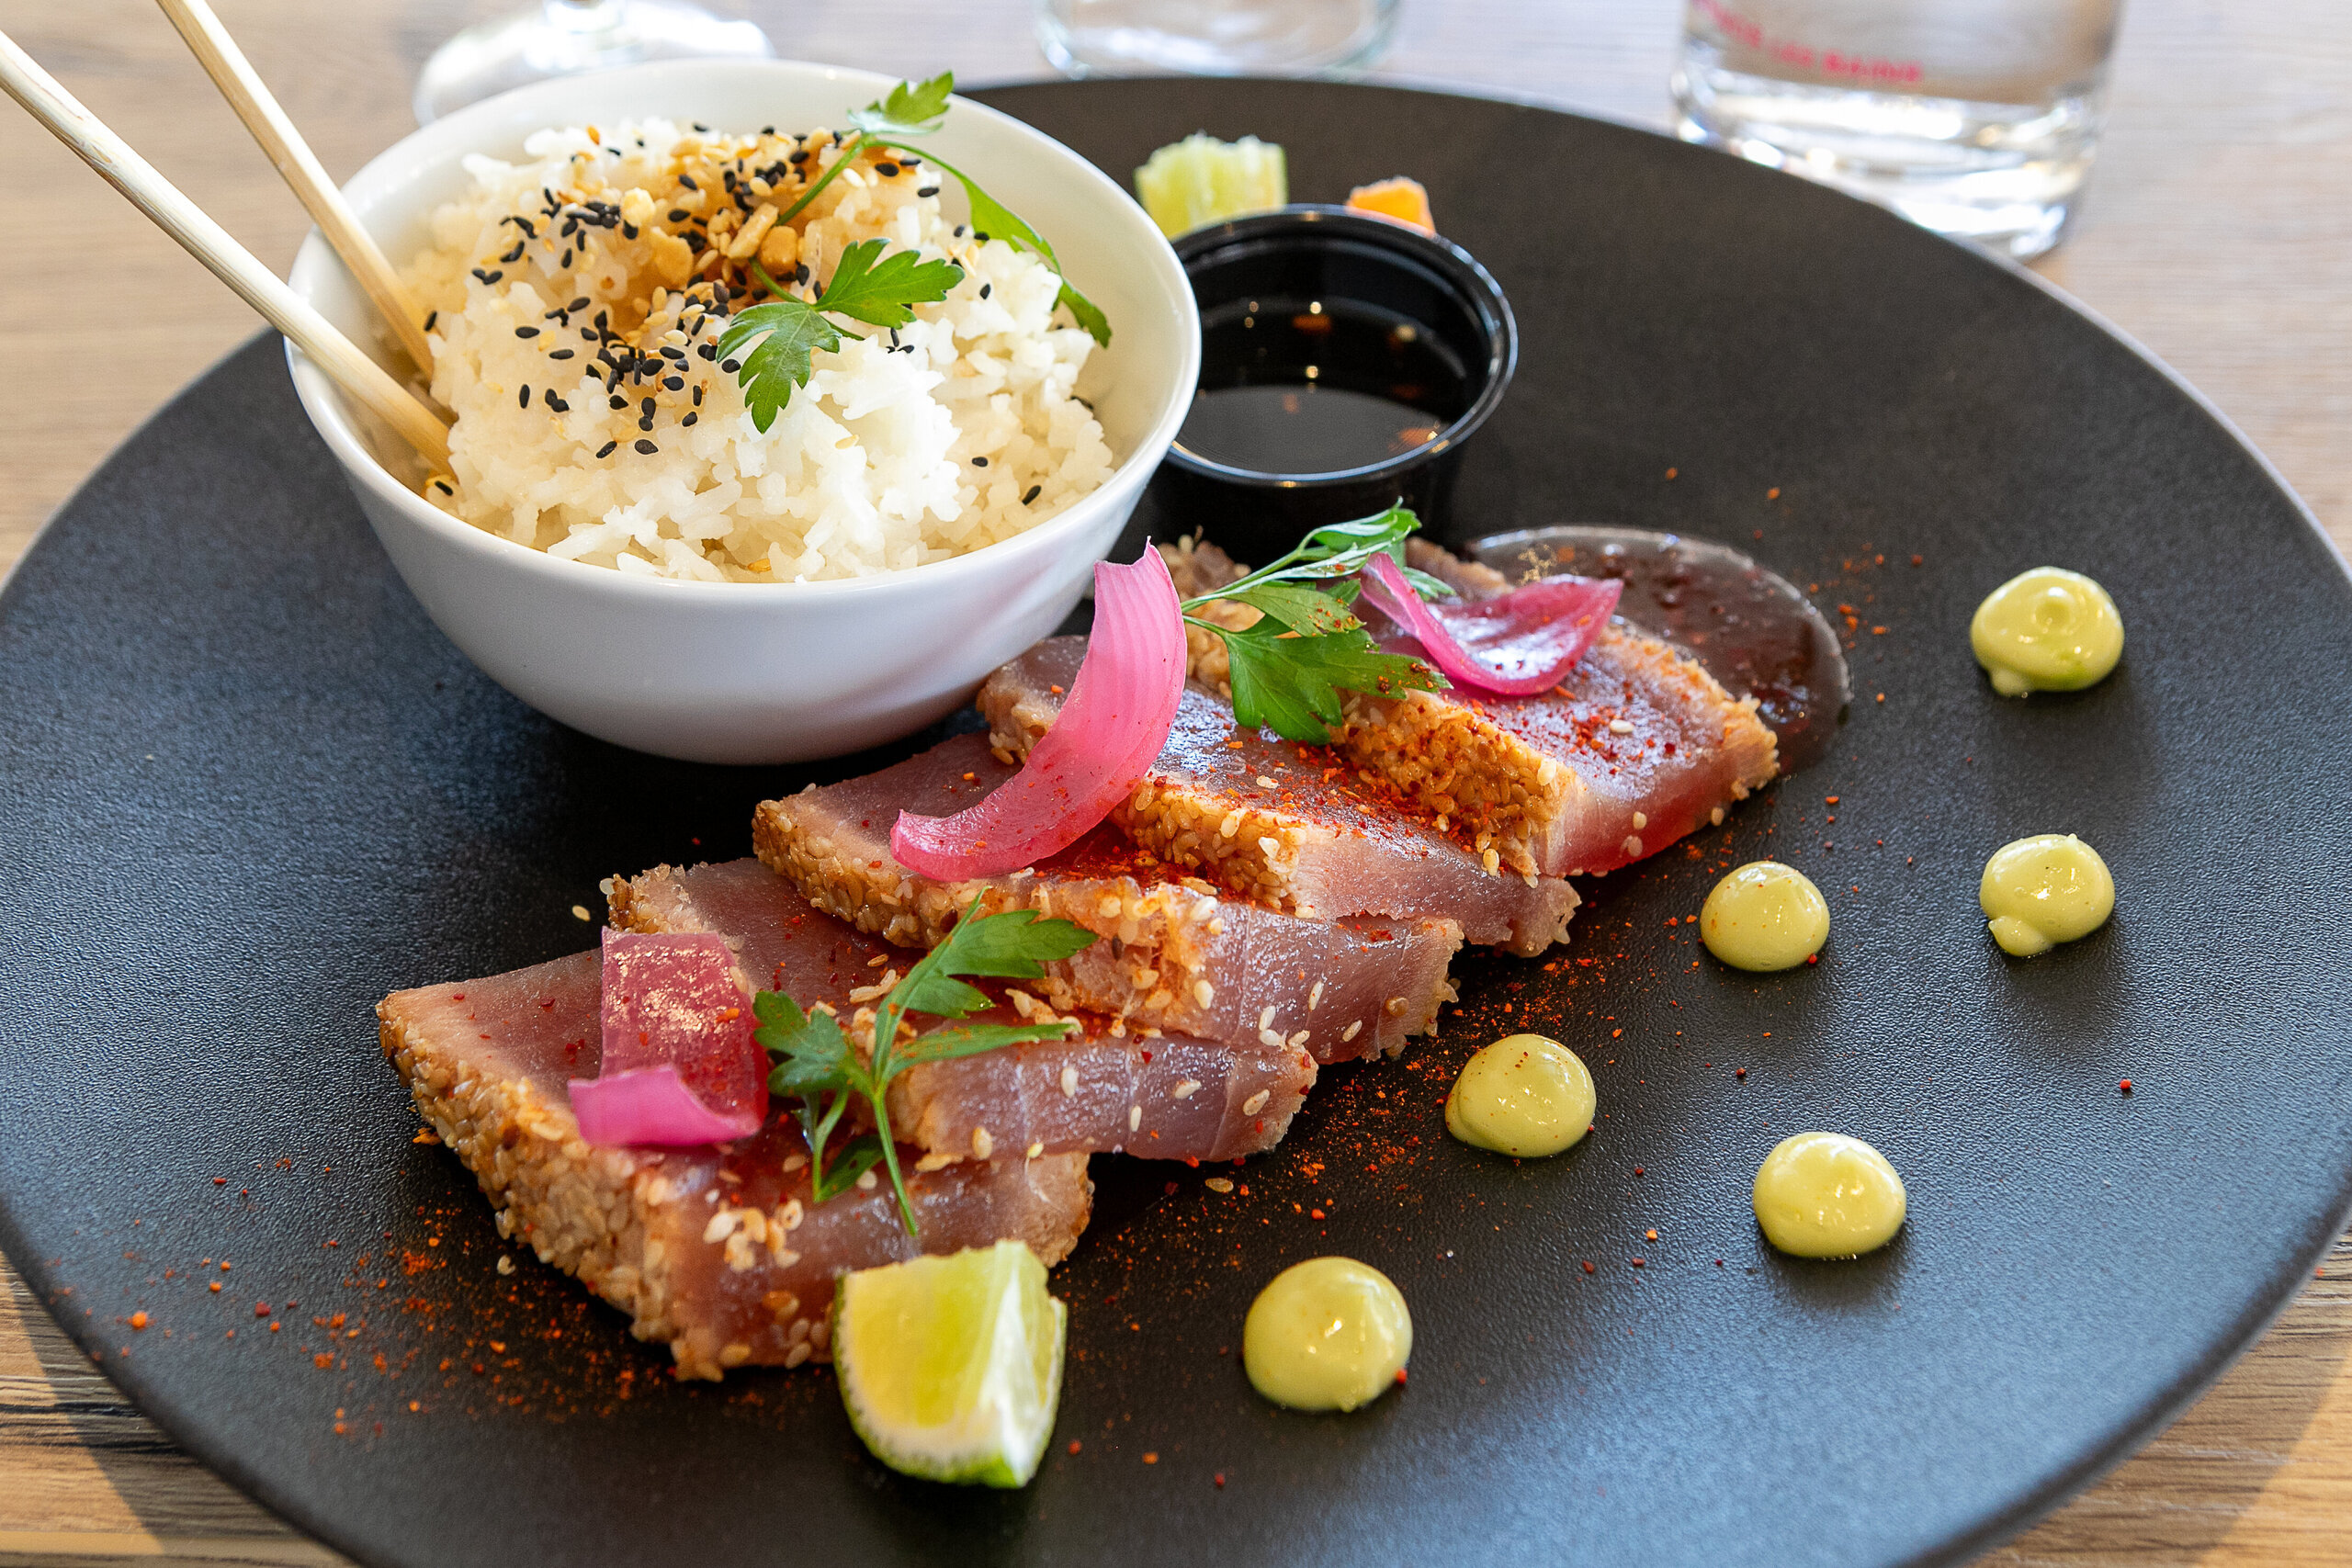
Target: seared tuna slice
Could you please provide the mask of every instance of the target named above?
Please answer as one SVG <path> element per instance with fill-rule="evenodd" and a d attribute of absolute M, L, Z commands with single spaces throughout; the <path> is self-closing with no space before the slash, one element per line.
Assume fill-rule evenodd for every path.
<path fill-rule="evenodd" d="M 843 1271 L 1011 1238 L 1025 1241 L 1049 1266 L 1067 1256 L 1088 1220 L 1091 1193 L 1083 1154 L 963 1162 L 908 1176 L 922 1239 L 906 1235 L 887 1182 L 812 1205 L 804 1141 L 788 1117 L 773 1116 L 760 1134 L 726 1145 L 683 1149 L 592 1148 L 581 1140 L 565 1080 L 595 1076 L 599 1066 L 600 956 L 593 951 L 501 976 L 395 993 L 378 1005 L 382 1044 L 427 1122 L 473 1173 L 496 1209 L 498 1227 L 629 1314 L 637 1337 L 669 1344 L 682 1376 L 714 1379 L 744 1363 L 793 1365 L 827 1353 L 826 1322 L 834 1278 Z"/>
<path fill-rule="evenodd" d="M 1444 976 L 1462 928 L 1447 918 L 1316 921 L 1225 895 L 1102 827 L 1045 863 L 1002 876 L 946 885 L 913 874 L 890 854 L 889 833 L 900 809 L 942 816 L 966 807 L 1013 775 L 979 735 L 965 735 L 879 773 L 759 806 L 753 837 L 760 858 L 795 882 L 813 902 L 865 930 L 908 946 L 933 944 L 978 897 L 982 914 L 1025 907 L 1073 921 L 1109 939 L 1053 965 L 1035 988 L 1057 1009 L 1107 1012 L 1136 1023 L 1232 1044 L 1301 1045 L 1324 1063 L 1401 1049 L 1407 1036 L 1434 1028 L 1439 1005 L 1453 994 Z"/>
<path fill-rule="evenodd" d="M 1615 620 L 1559 685 L 1536 697 L 1500 697 L 1462 689 L 1404 693 L 1393 700 L 1351 693 L 1346 725 L 1336 744 L 1351 763 L 1376 775 L 1481 853 L 1491 849 L 1505 868 L 1543 876 L 1597 874 L 1623 866 L 1712 822 L 1777 773 L 1777 742 L 1750 699 L 1736 700 L 1700 665 L 1668 643 Z M 1501 575 L 1415 539 L 1407 543 L 1410 564 L 1443 578 L 1473 600 L 1507 590 Z M 1168 553 L 1180 594 L 1202 593 L 1239 575 L 1240 570 L 1212 545 Z M 1196 627 L 1188 644 L 1193 679 L 1229 693 L 1224 646 Z M 1221 603 L 1209 608 L 1238 626 L 1255 619 L 1255 611 Z"/>
<path fill-rule="evenodd" d="M 1140 1032 L 1099 1013 L 1071 1013 L 1081 1034 L 910 1067 L 894 1078 L 888 1093 L 894 1133 L 933 1155 L 956 1157 L 1108 1151 L 1156 1157 L 1219 1160 L 1261 1151 L 1278 1143 L 1316 1075 L 1316 1062 L 1302 1048 L 1257 1042 L 1231 1046 L 1174 1032 Z M 745 964 L 804 1006 L 828 1001 L 845 1016 L 876 999 L 907 965 L 908 955 L 817 908 L 791 884 L 754 858 L 683 870 L 666 866 L 605 885 L 615 925 L 641 931 L 714 932 L 727 938 Z M 1017 986 L 980 983 L 1005 1002 L 976 1021 L 1035 1021 L 1051 1010 Z"/>
<path fill-rule="evenodd" d="M 1264 731 L 1239 729 L 1227 701 L 1195 684 L 1186 688 L 1166 745 L 1150 773 L 1112 815 L 1135 842 L 1228 890 L 1315 919 L 1361 914 L 1448 917 L 1462 924 L 1465 941 L 1532 956 L 1560 940 L 1579 898 L 1564 880 L 1499 871 L 1495 854 L 1481 855 L 1454 841 L 1395 791 L 1327 748 L 1299 745 Z M 997 749 L 1019 757 L 1053 725 L 1086 649 L 1084 638 L 1045 640 L 995 671 L 978 699 Z"/>

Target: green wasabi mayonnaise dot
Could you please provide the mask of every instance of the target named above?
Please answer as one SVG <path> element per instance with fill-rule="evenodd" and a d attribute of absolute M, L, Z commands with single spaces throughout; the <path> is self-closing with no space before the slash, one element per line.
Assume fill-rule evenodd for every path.
<path fill-rule="evenodd" d="M 1758 972 L 1786 969 L 1804 963 L 1825 944 L 1829 931 L 1829 912 L 1818 887 L 1803 874 L 1780 862 L 1761 861 L 1741 865 L 1719 881 L 1703 904 L 1700 918 L 1702 942 L 1717 959 L 1736 968 Z"/>
<path fill-rule="evenodd" d="M 1272 1403 L 1302 1410 L 1354 1410 L 1395 1384 L 1410 1354 L 1412 1334 L 1410 1315 L 1401 1293 L 1386 1276 L 1361 1262 L 1341 1257 L 1323 1257 L 1299 1263 L 1282 1272 L 1261 1291 L 1247 1314 L 1244 1330 L 1244 1367 L 1252 1386 Z"/>
<path fill-rule="evenodd" d="M 2072 834 L 2042 834 L 2013 841 L 1996 852 L 1987 863 L 1980 885 L 1980 906 L 1988 919 L 1990 934 L 2004 951 L 2015 957 L 2038 956 L 2058 943 L 2076 940 L 2095 931 L 2112 915 L 2116 892 L 2109 869 L 2097 852 Z"/>
<path fill-rule="evenodd" d="M 1517 1156 L 1544 1156 L 1561 1153 L 1583 1137 L 1592 1123 L 1597 1100 L 1592 1077 L 1582 1060 L 1559 1042 L 1530 1032 L 1506 1036 L 1479 1050 L 1464 1066 L 1446 1101 L 1445 1122 L 1451 1135 L 1475 1146 Z"/>
<path fill-rule="evenodd" d="M 1850 1258 L 1874 1249 L 1890 1240 L 1903 1224 L 1908 1208 L 1903 1182 L 1890 1163 L 1871 1145 L 1845 1134 L 1807 1131 L 1782 1140 L 1761 1163 L 1753 1186 L 1752 1201 L 1758 1222 L 1770 1243 L 1783 1253 L 1808 1258 Z"/>
<path fill-rule="evenodd" d="M 2123 648 L 2123 624 L 2113 600 L 2098 583 L 2084 574 L 2046 566 L 2028 570 L 1995 590 L 1977 608 L 1969 628 L 1973 651 L 2000 695 L 2016 696 L 2038 690 L 2076 690 L 2095 684 L 2114 670 Z"/>

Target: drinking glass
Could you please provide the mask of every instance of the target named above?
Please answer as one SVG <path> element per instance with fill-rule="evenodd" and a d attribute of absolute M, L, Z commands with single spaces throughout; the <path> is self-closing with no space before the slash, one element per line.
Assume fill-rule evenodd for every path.
<path fill-rule="evenodd" d="M 2096 150 L 2120 0 L 1687 0 L 1682 53 L 1672 82 L 1682 134 L 1888 205 L 1927 227 L 2025 259 L 2058 244 L 2073 217 Z"/>
<path fill-rule="evenodd" d="M 755 23 L 722 19 L 686 0 L 544 0 L 537 7 L 481 24 L 452 36 L 428 59 L 416 85 L 412 107 L 421 125 L 475 100 L 542 78 L 659 59 L 706 57 L 772 58 L 774 49 Z"/>
<path fill-rule="evenodd" d="M 1367 64 L 1385 48 L 1393 30 L 1399 0 L 1037 0 L 1037 32 L 1043 51 L 1053 66 L 1072 76 L 1177 73 L 1204 75 L 1302 74 L 1340 72 Z"/>

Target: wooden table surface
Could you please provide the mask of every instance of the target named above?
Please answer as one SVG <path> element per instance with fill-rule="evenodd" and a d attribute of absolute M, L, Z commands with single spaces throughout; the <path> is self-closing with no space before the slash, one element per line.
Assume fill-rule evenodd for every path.
<path fill-rule="evenodd" d="M 2068 247 L 2039 268 L 2178 367 L 2268 455 L 2344 547 L 2352 545 L 2352 53 L 2340 0 L 2131 0 L 2115 69 L 2112 116 L 2085 218 Z M 0 311 L 10 398 L 0 428 L 0 572 L 83 477 L 154 407 L 255 329 L 244 308 L 17 110 L 0 105 Z M 1984 1562 L 2227 1567 L 2352 1563 L 2352 1245 L 2339 1244 L 2330 1268 L 2199 1404 L 2105 1481 Z M 328 1563 L 342 1561 L 278 1522 L 176 1450 L 76 1353 L 16 1278 L 0 1264 L 0 1564 L 127 1559 L 179 1562 Z M 308 224 L 156 10 L 139 0 L 7 1 L 4 28 L 271 265 L 285 266 Z M 1677 0 L 1405 0 L 1404 21 L 1377 77 L 1485 91 L 1661 126 L 1679 11 Z M 338 178 L 409 129 L 409 85 L 428 50 L 455 28 L 503 6 L 469 0 L 215 0 L 219 10 Z M 1024 0 L 738 0 L 787 53 L 913 75 L 953 65 L 968 84 L 1043 75 Z"/>

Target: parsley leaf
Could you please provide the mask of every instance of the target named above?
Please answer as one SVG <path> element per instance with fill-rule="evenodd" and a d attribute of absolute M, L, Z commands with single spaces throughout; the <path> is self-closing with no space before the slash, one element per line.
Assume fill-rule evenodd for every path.
<path fill-rule="evenodd" d="M 1240 631 L 1212 626 L 1227 649 L 1236 723 L 1246 728 L 1269 727 L 1289 740 L 1325 744 L 1342 716 L 1341 689 L 1385 694 L 1406 689 L 1435 689 L 1442 679 L 1420 660 L 1382 651 L 1363 627 L 1307 636 L 1291 634 L 1270 617 Z"/>
<path fill-rule="evenodd" d="M 796 389 L 806 385 L 812 372 L 811 354 L 839 348 L 842 333 L 808 304 L 787 298 L 751 308 L 737 314 L 720 337 L 718 349 L 722 360 L 739 360 L 738 378 L 756 429 L 765 434 Z M 742 348 L 754 338 L 761 340 L 747 355 Z"/>
<path fill-rule="evenodd" d="M 876 138 L 925 134 L 938 130 L 955 86 L 952 70 L 919 84 L 901 80 L 884 98 L 849 114 L 848 120 L 861 131 Z"/>
<path fill-rule="evenodd" d="M 1187 612 L 1222 599 L 1259 609 L 1263 618 L 1240 632 L 1189 615 L 1187 623 L 1217 635 L 1227 649 L 1236 720 L 1244 727 L 1269 727 L 1287 739 L 1324 744 L 1343 715 L 1340 692 L 1351 690 L 1384 694 L 1408 689 L 1436 690 L 1448 682 L 1420 660 L 1383 652 L 1351 608 L 1361 592 L 1358 573 L 1376 554 L 1390 554 L 1402 568 L 1403 540 L 1420 525 L 1414 512 L 1398 504 L 1377 515 L 1317 528 L 1283 557 L 1221 588 L 1182 603 Z M 1425 596 L 1451 594 L 1453 590 L 1429 575 L 1405 568 L 1408 580 Z"/>
<path fill-rule="evenodd" d="M 922 260 L 916 251 L 902 249 L 883 255 L 886 242 L 877 238 L 852 244 L 842 253 L 833 274 L 813 308 L 820 311 L 845 315 L 876 327 L 900 327 L 913 319 L 911 304 L 939 302 L 964 277 L 963 268 L 944 259 Z"/>
<path fill-rule="evenodd" d="M 956 178 L 966 194 L 973 231 L 978 238 L 1002 240 L 1038 257 L 1059 276 L 1063 270 L 1049 243 L 1027 222 L 988 194 L 959 169 L 921 148 L 906 149 L 922 152 L 933 164 Z M 1056 304 L 1069 309 L 1074 319 L 1100 345 L 1108 346 L 1113 336 L 1106 316 L 1069 283 L 1063 276 Z M 887 145 L 904 146 L 895 141 Z"/>
<path fill-rule="evenodd" d="M 886 1105 L 888 1084 L 900 1070 L 921 1063 L 971 1055 L 1019 1043 L 1065 1038 L 1070 1026 L 1059 1021 L 1039 1024 L 953 1024 L 902 1043 L 898 1038 L 900 1019 L 910 1011 L 959 1020 L 994 1005 L 991 997 L 956 976 L 1038 977 L 1045 963 L 1072 956 L 1098 939 L 1076 925 L 1024 909 L 981 917 L 977 897 L 960 922 L 895 986 L 875 1012 L 873 1049 L 862 1057 L 829 1008 L 807 1012 L 782 993 L 762 992 L 753 998 L 757 1041 L 778 1061 L 770 1075 L 770 1090 L 799 1099 L 798 1119 L 809 1145 L 812 1182 L 818 1202 L 838 1194 L 878 1161 L 888 1168 L 907 1232 L 917 1234 L 916 1221 L 898 1163 Z M 855 1096 L 868 1102 L 876 1130 L 847 1144 L 828 1165 L 825 1149 Z"/>
<path fill-rule="evenodd" d="M 785 297 L 750 308 L 734 316 L 717 345 L 722 360 L 739 361 L 737 375 L 756 429 L 765 434 L 796 389 L 806 385 L 812 374 L 812 353 L 838 350 L 844 336 L 856 337 L 823 319 L 826 313 L 842 314 L 875 326 L 898 327 L 912 320 L 911 305 L 942 300 L 964 276 L 961 268 L 944 260 L 922 261 L 914 251 L 900 250 L 883 256 L 886 242 L 877 238 L 853 244 L 842 253 L 831 281 L 813 303 Z M 759 275 L 777 294 L 783 292 L 763 272 Z M 756 338 L 757 346 L 742 352 Z"/>

